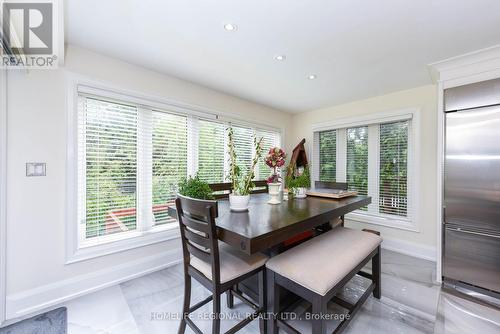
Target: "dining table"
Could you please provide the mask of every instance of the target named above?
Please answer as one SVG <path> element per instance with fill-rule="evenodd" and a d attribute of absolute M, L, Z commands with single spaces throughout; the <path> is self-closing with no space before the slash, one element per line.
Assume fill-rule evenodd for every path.
<path fill-rule="evenodd" d="M 308 196 L 304 198 L 293 198 L 283 201 L 279 204 L 268 204 L 269 194 L 252 194 L 250 201 L 248 211 L 240 212 L 231 211 L 228 200 L 218 200 L 218 216 L 216 220 L 218 239 L 249 255 L 259 252 L 268 252 L 294 236 L 313 229 L 330 221 L 366 206 L 371 203 L 371 196 L 355 196 L 336 199 Z"/>

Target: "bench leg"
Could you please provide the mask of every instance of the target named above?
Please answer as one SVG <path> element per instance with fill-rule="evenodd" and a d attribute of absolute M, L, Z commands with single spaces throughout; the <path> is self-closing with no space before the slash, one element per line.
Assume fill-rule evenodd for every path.
<path fill-rule="evenodd" d="M 379 245 L 377 249 L 377 253 L 372 259 L 372 281 L 375 285 L 374 291 L 373 292 L 373 296 L 378 299 L 382 298 L 381 297 L 381 248 Z"/>
<path fill-rule="evenodd" d="M 326 321 L 324 321 L 323 317 L 326 313 L 326 308 L 327 302 L 323 300 L 322 296 L 318 295 L 314 295 L 312 302 L 312 334 L 326 334 Z"/>
<path fill-rule="evenodd" d="M 268 327 L 268 334 L 278 334 L 277 318 L 279 313 L 280 304 L 279 306 L 280 298 L 279 287 L 275 283 L 275 276 L 273 271 L 266 269 L 267 293 L 267 306 L 268 308 L 266 316 L 268 317 L 267 323 Z"/>
<path fill-rule="evenodd" d="M 266 274 L 266 270 L 264 267 L 258 275 L 259 287 L 259 307 L 262 311 L 259 317 L 259 325 L 261 334 L 268 334 L 266 316 L 265 312 L 267 312 L 267 297 Z"/>

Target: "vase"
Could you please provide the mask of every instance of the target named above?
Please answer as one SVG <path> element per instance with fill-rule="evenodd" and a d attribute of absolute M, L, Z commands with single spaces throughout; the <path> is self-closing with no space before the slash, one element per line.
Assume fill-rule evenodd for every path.
<path fill-rule="evenodd" d="M 269 201 L 266 203 L 273 204 L 280 204 L 281 202 L 280 195 L 280 191 L 281 183 L 269 183 L 268 185 Z"/>
<path fill-rule="evenodd" d="M 237 195 L 231 194 L 229 196 L 229 200 L 231 212 L 232 211 L 240 212 L 244 211 L 248 211 L 249 203 L 250 199 L 250 195 Z"/>
<path fill-rule="evenodd" d="M 306 190 L 308 190 L 304 187 L 294 188 L 294 197 L 300 199 L 306 198 Z"/>

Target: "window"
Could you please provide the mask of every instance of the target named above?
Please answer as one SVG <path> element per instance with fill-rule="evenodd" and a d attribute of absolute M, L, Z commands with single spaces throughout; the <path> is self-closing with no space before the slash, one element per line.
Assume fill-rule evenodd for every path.
<path fill-rule="evenodd" d="M 180 178 L 187 176 L 187 157 L 188 135 L 187 117 L 181 115 L 171 114 L 159 111 L 153 111 L 152 124 L 153 122 L 152 141 L 153 150 L 152 159 L 152 179 L 153 221 L 154 225 L 168 224 L 176 220 L 168 215 L 168 204 L 175 200 L 175 188 Z"/>
<path fill-rule="evenodd" d="M 226 140 L 225 125 L 221 123 L 203 120 L 200 120 L 198 124 L 199 125 L 198 154 L 198 171 L 200 178 L 210 183 L 221 183 L 225 181 L 225 156 Z"/>
<path fill-rule="evenodd" d="M 198 173 L 200 178 L 210 183 L 226 182 L 228 172 L 227 129 L 232 125 L 235 135 L 235 145 L 240 163 L 249 166 L 254 156 L 254 137 L 263 137 L 264 150 L 279 145 L 281 137 L 278 131 L 221 119 L 215 115 L 202 117 L 196 113 L 178 108 L 171 110 L 167 104 L 164 109 L 148 106 L 148 101 L 83 86 L 76 94 L 78 99 L 77 157 L 76 177 L 77 188 L 76 207 L 78 243 L 75 250 L 128 239 L 137 236 L 145 237 L 153 232 L 165 232 L 176 227 L 176 219 L 169 214 L 168 208 L 174 203 L 177 185 L 180 179 Z M 264 178 L 270 171 L 260 159 L 256 179 L 260 173 Z"/>
<path fill-rule="evenodd" d="M 330 130 L 328 131 L 324 131 L 319 133 L 319 158 L 320 156 L 319 165 L 319 181 L 325 181 L 336 182 L 336 140 L 337 130 Z"/>
<path fill-rule="evenodd" d="M 408 212 L 408 137 L 408 133 L 409 121 L 399 122 L 380 125 L 380 169 L 379 180 L 379 209 L 381 213 L 403 216 L 407 216 Z"/>
<path fill-rule="evenodd" d="M 347 176 L 346 180 L 350 190 L 357 190 L 360 195 L 368 195 L 368 127 L 347 128 L 347 147 L 346 164 Z"/>
<path fill-rule="evenodd" d="M 135 230 L 137 226 L 136 213 L 137 202 L 136 193 L 137 163 L 137 109 L 132 106 L 87 98 L 84 102 L 86 124 L 84 129 L 85 135 L 85 159 L 82 164 L 85 169 L 86 188 L 85 195 L 85 238 L 92 238 L 125 230 Z"/>
<path fill-rule="evenodd" d="M 348 215 L 351 219 L 410 229 L 415 229 L 415 217 L 412 175 L 413 133 L 413 126 L 415 113 L 369 118 L 365 120 L 356 120 L 341 122 L 336 125 L 327 125 L 315 126 L 321 129 L 314 132 L 314 146 L 313 159 L 320 163 L 313 165 L 313 179 L 323 181 L 330 181 L 347 182 L 349 189 L 358 191 L 359 195 L 367 195 L 372 197 L 372 204 L 352 214 Z"/>

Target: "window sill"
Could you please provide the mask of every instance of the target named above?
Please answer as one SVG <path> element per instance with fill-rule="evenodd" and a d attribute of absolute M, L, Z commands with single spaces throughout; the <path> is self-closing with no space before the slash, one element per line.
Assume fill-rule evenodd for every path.
<path fill-rule="evenodd" d="M 358 210 L 353 212 L 346 215 L 345 219 L 357 222 L 377 225 L 404 230 L 419 232 L 419 229 L 417 225 L 415 220 L 408 219 L 403 217 L 395 217 L 387 215 L 379 215 L 371 214 Z"/>
<path fill-rule="evenodd" d="M 95 258 L 111 254 L 133 249 L 150 245 L 178 238 L 180 235 L 177 223 L 173 223 L 167 225 L 155 227 L 148 231 L 131 231 L 83 241 L 79 243 L 78 249 L 72 252 L 68 252 L 65 264 L 70 264 Z"/>

